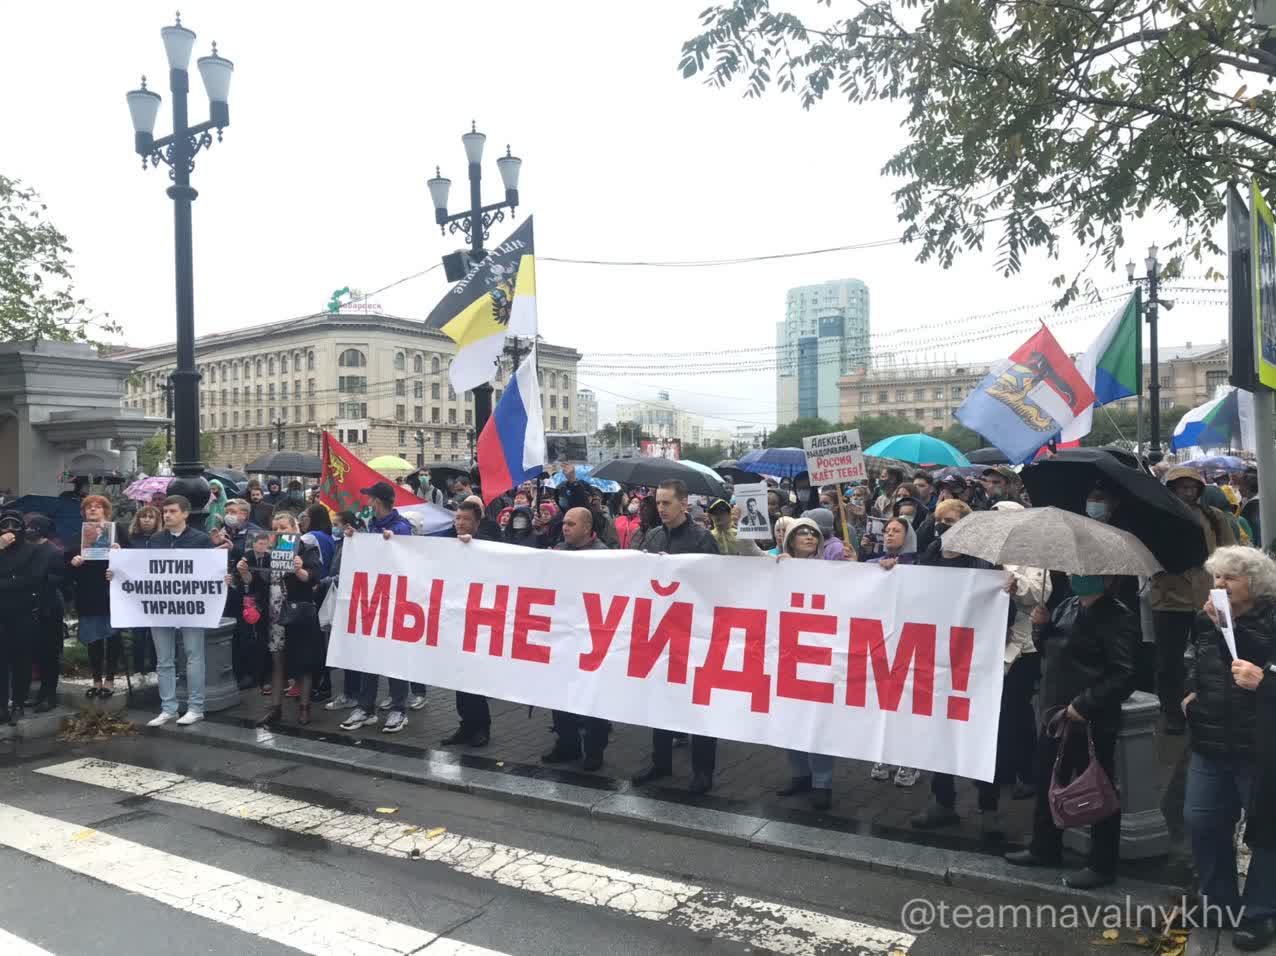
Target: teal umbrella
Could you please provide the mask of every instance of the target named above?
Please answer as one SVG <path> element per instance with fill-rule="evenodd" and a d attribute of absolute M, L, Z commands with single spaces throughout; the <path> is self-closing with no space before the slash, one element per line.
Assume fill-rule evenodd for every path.
<path fill-rule="evenodd" d="M 969 466 L 970 462 L 960 451 L 950 444 L 932 436 L 920 433 L 891 436 L 876 443 L 863 453 L 868 456 L 890 457 L 917 464 L 960 466 Z"/>

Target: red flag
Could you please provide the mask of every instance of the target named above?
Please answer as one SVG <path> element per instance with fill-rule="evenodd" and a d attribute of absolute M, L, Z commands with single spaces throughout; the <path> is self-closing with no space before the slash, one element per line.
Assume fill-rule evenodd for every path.
<path fill-rule="evenodd" d="M 1021 364 L 1038 371 L 1041 381 L 1049 387 L 1067 407 L 1073 418 L 1094 404 L 1095 396 L 1093 390 L 1043 322 L 1041 329 L 1009 356 L 1009 361 Z"/>
<path fill-rule="evenodd" d="M 319 486 L 319 500 L 333 512 L 349 510 L 359 513 L 372 510 L 366 496 L 360 490 L 369 487 L 379 481 L 386 481 L 394 487 L 396 492 L 395 507 L 423 504 L 427 502 L 370 468 L 336 440 L 329 432 L 323 431 L 321 446 L 322 474 Z"/>

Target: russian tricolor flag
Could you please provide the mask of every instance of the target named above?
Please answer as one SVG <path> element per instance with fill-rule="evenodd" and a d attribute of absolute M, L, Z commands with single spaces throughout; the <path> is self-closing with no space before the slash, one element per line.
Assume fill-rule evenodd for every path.
<path fill-rule="evenodd" d="M 543 471 L 547 455 L 536 367 L 536 351 L 534 347 L 530 354 L 519 367 L 495 408 L 478 439 L 477 448 L 481 487 L 485 504 Z"/>

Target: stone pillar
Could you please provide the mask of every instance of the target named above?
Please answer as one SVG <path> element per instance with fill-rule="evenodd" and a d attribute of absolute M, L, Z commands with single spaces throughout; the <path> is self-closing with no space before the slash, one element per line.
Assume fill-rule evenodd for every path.
<path fill-rule="evenodd" d="M 121 447 L 121 454 L 120 467 L 123 474 L 130 475 L 136 472 L 138 468 L 138 446 L 134 444 L 123 444 Z"/>
<path fill-rule="evenodd" d="M 240 692 L 233 670 L 232 661 L 232 645 L 236 622 L 233 618 L 223 617 L 218 628 L 207 630 L 205 634 L 205 713 L 231 709 L 239 704 Z M 178 643 L 178 676 L 177 695 L 180 703 L 185 706 L 188 693 L 186 685 L 186 659 L 179 632 Z"/>
<path fill-rule="evenodd" d="M 1123 704 L 1122 725 L 1118 737 L 1116 755 L 1117 784 L 1122 808 L 1120 859 L 1127 860 L 1165 856 L 1169 851 L 1170 835 L 1160 808 L 1163 774 L 1158 768 L 1154 733 L 1161 713 L 1157 696 L 1137 690 Z M 1063 837 L 1066 846 L 1084 855 L 1089 850 L 1089 828 L 1068 830 Z"/>

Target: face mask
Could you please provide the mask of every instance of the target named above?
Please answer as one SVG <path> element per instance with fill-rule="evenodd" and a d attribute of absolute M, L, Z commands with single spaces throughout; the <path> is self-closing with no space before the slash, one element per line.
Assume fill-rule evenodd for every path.
<path fill-rule="evenodd" d="M 934 532 L 937 536 L 941 536 L 949 529 L 949 525 L 937 521 L 934 526 Z"/>
<path fill-rule="evenodd" d="M 224 523 L 227 528 L 233 529 L 238 527 L 240 523 L 240 519 L 238 515 L 230 513 L 227 513 L 224 517 Z"/>
<path fill-rule="evenodd" d="M 1087 516 L 1097 521 L 1106 522 L 1109 517 L 1107 503 L 1103 501 L 1086 501 L 1086 512 Z"/>
<path fill-rule="evenodd" d="M 517 531 L 522 531 L 528 529 L 528 522 L 524 519 L 517 519 L 512 522 L 512 528 Z"/>
<path fill-rule="evenodd" d="M 1106 583 L 1104 577 L 1100 575 L 1069 575 L 1069 584 L 1074 594 L 1079 597 L 1092 596 L 1101 594 L 1105 591 Z"/>
<path fill-rule="evenodd" d="M 26 534 L 27 541 L 34 542 L 39 541 L 42 536 L 36 529 L 27 529 Z"/>
<path fill-rule="evenodd" d="M 636 515 L 639 511 L 639 505 L 636 503 L 632 503 L 628 505 L 628 514 L 632 515 Z"/>

